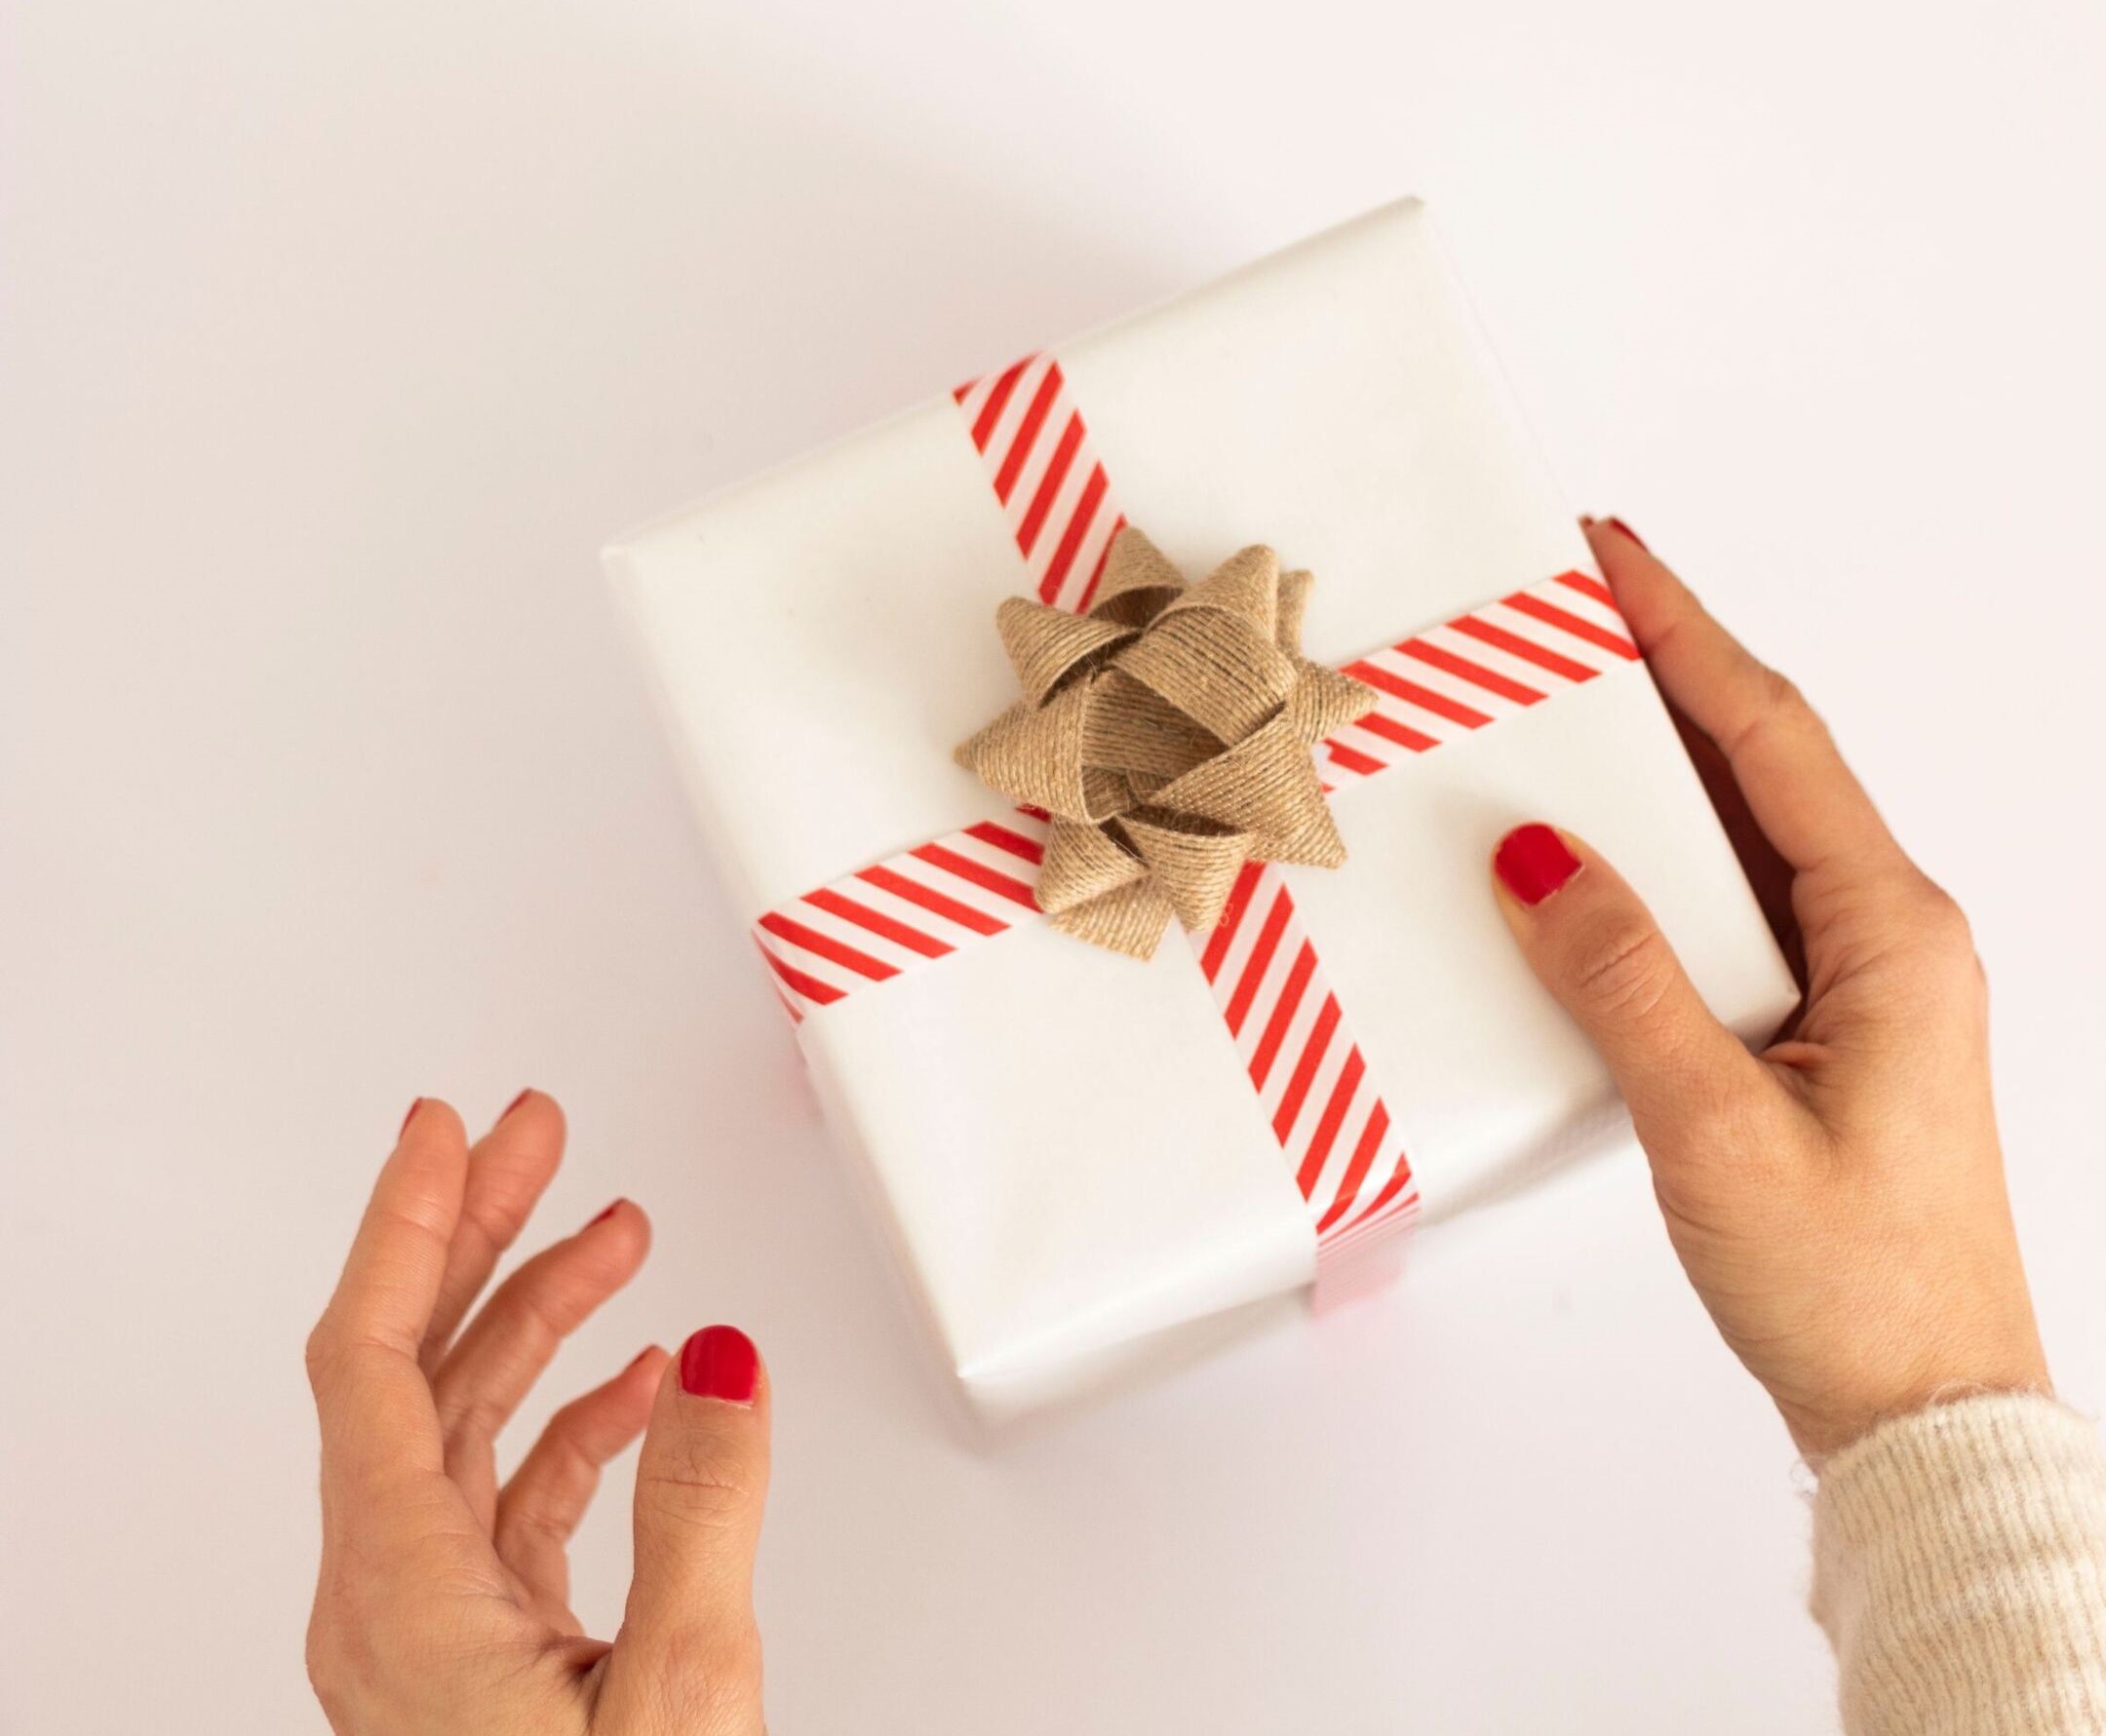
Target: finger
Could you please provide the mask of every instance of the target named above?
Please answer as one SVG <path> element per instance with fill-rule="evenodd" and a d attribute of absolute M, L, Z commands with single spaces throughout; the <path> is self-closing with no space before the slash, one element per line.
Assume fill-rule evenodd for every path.
<path fill-rule="evenodd" d="M 471 1151 L 463 1203 L 439 1294 L 420 1353 L 425 1370 L 435 1370 L 471 1304 L 488 1281 L 499 1257 L 513 1244 L 559 1166 L 565 1146 L 566 1127 L 562 1108 L 547 1095 L 530 1090 L 521 1093 Z"/>
<path fill-rule="evenodd" d="M 557 1606 L 568 1605 L 567 1545 L 596 1492 L 602 1468 L 635 1439 L 647 1422 L 668 1356 L 656 1346 L 646 1348 L 616 1376 L 559 1409 L 505 1485 L 498 1500 L 492 1540 L 499 1556 L 532 1591 Z"/>
<path fill-rule="evenodd" d="M 1501 907 L 1538 978 L 1588 1035 L 1612 1071 L 1648 1151 L 1679 1149 L 1694 1121 L 1740 1095 L 1767 1086 L 1760 1064 L 1704 1004 L 1650 912 L 1623 879 L 1581 841 L 1537 823 L 1509 831 L 1494 853 L 1494 878 Z"/>
<path fill-rule="evenodd" d="M 1720 747 L 1760 829 L 1791 866 L 1802 874 L 1839 866 L 1856 871 L 1907 868 L 1906 859 L 1816 714 L 1790 682 L 1755 658 L 1708 613 L 1685 585 L 1624 528 L 1611 521 L 1589 521 L 1585 527 L 1590 545 L 1666 700 Z"/>
<path fill-rule="evenodd" d="M 461 1121 L 448 1105 L 428 1098 L 413 1103 L 393 1152 L 383 1166 L 334 1292 L 308 1344 L 308 1367 L 322 1423 L 324 1485 L 340 1485 L 339 1493 L 370 1477 L 440 1468 L 442 1440 L 429 1387 L 417 1364 L 417 1350 L 436 1301 L 463 1193 L 467 1153 Z"/>
<path fill-rule="evenodd" d="M 1794 871 L 1762 830 L 1720 748 L 1670 703 L 1668 714 L 1756 897 L 1764 916 L 1802 990 L 1808 984 L 1804 942 L 1792 902 Z"/>
<path fill-rule="evenodd" d="M 499 1286 L 433 1374 L 431 1384 L 445 1442 L 445 1466 L 487 1525 L 493 1521 L 496 1489 L 493 1449 L 496 1436 L 552 1359 L 563 1340 L 634 1275 L 648 1251 L 650 1226 L 644 1213 L 630 1202 L 619 1201 L 578 1232 L 532 1256 Z"/>
<path fill-rule="evenodd" d="M 731 1327 L 716 1326 L 693 1334 L 661 1381 L 640 1458 L 635 1502 L 635 1571 L 622 1637 L 617 1642 L 610 1684 L 624 1696 L 704 1692 L 722 1703 L 758 1705 L 759 1647 L 752 1615 L 752 1577 L 769 1472 L 769 1393 L 764 1370 L 750 1339 Z"/>

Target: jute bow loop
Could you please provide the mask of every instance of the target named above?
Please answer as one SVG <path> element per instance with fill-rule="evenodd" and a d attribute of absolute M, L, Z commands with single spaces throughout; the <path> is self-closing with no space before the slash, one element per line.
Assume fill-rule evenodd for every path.
<path fill-rule="evenodd" d="M 1273 550 L 1254 544 L 1191 586 L 1144 534 L 1129 524 L 1113 540 L 1092 606 L 1081 616 L 1018 597 L 1002 602 L 995 619 L 1026 697 L 956 750 L 957 762 L 1013 801 L 1046 810 L 1053 822 L 1035 896 L 1058 928 L 1091 943 L 1144 958 L 1152 956 L 1173 915 L 1193 931 L 1214 926 L 1245 861 L 1338 867 L 1346 857 L 1310 756 L 1314 744 L 1373 711 L 1378 697 L 1368 686 L 1301 655 L 1301 620 L 1312 578 L 1307 571 L 1281 572 Z"/>

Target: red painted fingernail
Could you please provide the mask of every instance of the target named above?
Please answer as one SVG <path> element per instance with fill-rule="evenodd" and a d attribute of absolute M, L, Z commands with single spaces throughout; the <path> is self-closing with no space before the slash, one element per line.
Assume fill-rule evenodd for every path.
<path fill-rule="evenodd" d="M 1508 832 L 1498 846 L 1494 860 L 1495 870 L 1506 888 L 1527 906 L 1538 906 L 1565 885 L 1582 865 L 1552 827 L 1532 822 Z"/>
<path fill-rule="evenodd" d="M 681 1354 L 680 1379 L 682 1390 L 689 1395 L 742 1405 L 751 1404 L 757 1386 L 759 1364 L 757 1349 L 749 1337 L 734 1327 L 718 1325 L 697 1331 L 687 1339 Z"/>
<path fill-rule="evenodd" d="M 625 1200 L 618 1197 L 589 1220 L 584 1227 L 588 1229 L 612 1216 Z"/>
<path fill-rule="evenodd" d="M 1613 516 L 1605 521 L 1643 551 L 1651 553 L 1647 544 L 1630 526 L 1619 519 Z"/>
<path fill-rule="evenodd" d="M 422 1104 L 422 1099 L 420 1096 L 413 1100 L 405 1116 L 398 1134 L 398 1142 L 407 1132 Z"/>
<path fill-rule="evenodd" d="M 506 1118 L 523 1104 L 532 1093 L 532 1088 L 527 1088 L 520 1092 L 503 1110 L 497 1120 L 501 1121 Z"/>

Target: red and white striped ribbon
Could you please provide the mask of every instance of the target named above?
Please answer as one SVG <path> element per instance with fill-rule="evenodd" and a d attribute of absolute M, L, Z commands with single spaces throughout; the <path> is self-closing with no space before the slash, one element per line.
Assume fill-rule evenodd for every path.
<path fill-rule="evenodd" d="M 1378 709 L 1322 743 L 1319 765 L 1327 785 L 1342 788 L 1522 711 L 1641 657 L 1606 585 L 1588 575 L 1569 572 L 1526 590 L 1519 591 L 1343 667 L 1380 694 Z"/>
<path fill-rule="evenodd" d="M 1247 864 L 1215 930 L 1189 938 L 1311 1215 L 1322 1262 L 1405 1227 L 1421 1204 L 1409 1157 L 1276 865 Z M 1571 571 L 1379 650 L 1345 668 L 1381 694 L 1376 712 L 1322 743 L 1316 753 L 1326 787 L 1342 789 L 1640 658 L 1605 585 Z M 1048 827 L 1041 816 L 1022 811 L 1003 823 L 982 822 L 847 875 L 761 915 L 754 931 L 781 1000 L 794 1019 L 1041 916 L 1032 892 Z M 1056 360 L 1041 353 L 955 392 L 1038 597 L 1060 607 L 1086 609 L 1115 532 L 1125 523 Z"/>
<path fill-rule="evenodd" d="M 965 418 L 1031 576 L 1032 588 L 1042 602 L 1079 612 L 1088 608 L 1112 539 L 1127 521 L 1112 497 L 1106 471 L 1096 457 L 1081 414 L 1070 402 L 1063 373 L 1055 358 L 1043 353 L 1027 357 L 1006 369 L 957 387 L 953 395 Z"/>
<path fill-rule="evenodd" d="M 1216 929 L 1191 939 L 1227 1026 L 1314 1222 L 1320 1260 L 1385 1230 L 1401 1229 L 1421 1203 L 1407 1153 L 1276 865 L 1246 864 Z"/>
<path fill-rule="evenodd" d="M 886 981 L 1025 922 L 1043 920 L 1032 892 L 1048 827 L 1042 819 L 1020 811 L 1008 825 L 983 822 L 844 876 L 759 918 L 753 932 L 793 1018 L 800 1020 L 807 1009 L 830 1006 L 859 987 Z"/>

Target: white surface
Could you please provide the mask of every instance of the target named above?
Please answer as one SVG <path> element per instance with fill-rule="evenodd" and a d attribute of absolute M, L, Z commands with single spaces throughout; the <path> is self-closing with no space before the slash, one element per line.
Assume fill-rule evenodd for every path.
<path fill-rule="evenodd" d="M 1258 1342 L 987 1458 L 939 1429 L 885 1266 L 821 1146 L 792 1048 L 701 855 L 594 567 L 604 532 L 1065 330 L 1168 292 L 1410 186 L 1428 192 L 1545 442 L 1583 500 L 1623 513 L 1821 701 L 1907 839 L 1970 907 L 1995 984 L 2001 1093 L 2016 1200 L 2053 1363 L 2077 1402 L 2106 1401 L 2095 1061 L 2102 1048 L 2096 654 L 2106 348 L 2094 194 L 2106 21 L 2084 2 L 2012 6 L 1312 5 L 1195 31 L 1189 9 L 1125 2 L 1017 21 L 995 7 L 209 5 L 18 0 L 0 78 L 6 543 L 4 877 L 5 1363 L 0 1369 L 0 1726 L 31 1732 L 319 1730 L 297 1665 L 313 1545 L 311 1432 L 296 1355 L 375 1161 L 413 1093 L 445 1091 L 480 1119 L 531 1079 L 571 1106 L 577 1148 L 546 1214 L 562 1229 L 625 1191 L 659 1222 L 651 1266 L 562 1360 L 536 1415 L 649 1338 L 726 1317 L 756 1331 L 780 1384 L 779 1471 L 760 1585 L 775 1727 L 959 1732 L 1823 1728 L 1829 1668 L 1801 1611 L 1804 1525 L 1781 1435 L 1681 1285 L 1634 1166 L 1460 1227 L 1387 1296 Z M 627 1543 L 618 1477 L 580 1543 L 580 1601 L 604 1625 L 617 1610 Z"/>
<path fill-rule="evenodd" d="M 838 1140 L 878 1180 L 886 1223 L 949 1367 L 985 1415 L 1072 1396 L 1106 1353 L 1145 1354 L 1139 1339 L 1308 1282 L 1336 1173 L 1305 1201 L 1261 1101 L 1188 945 L 1174 941 L 1145 966 L 1034 927 L 809 1013 L 798 1038 L 826 1077 Z M 1404 199 L 1339 225 L 1106 330 L 1050 343 L 1113 478 L 1112 499 L 1192 578 L 1268 532 L 1288 564 L 1314 567 L 1309 649 L 1337 664 L 1594 560 L 1511 406 L 1422 202 Z M 990 625 L 1002 595 L 1031 588 L 956 404 L 949 395 L 624 538 L 606 562 L 713 848 L 746 918 L 1010 804 L 953 763 L 952 748 L 1014 700 L 1016 679 Z M 1349 1049 L 1364 1056 L 1397 1127 L 1376 1177 L 1408 1151 L 1428 1220 L 1603 1145 L 1615 1091 L 1601 1060 L 1527 972 L 1491 896 L 1485 860 L 1506 828 L 1547 811 L 1610 855 L 1648 899 L 1716 1014 L 1766 1038 L 1796 1004 L 1797 991 L 1651 680 L 1640 667 L 1600 658 L 1602 676 L 1384 777 L 1351 786 L 1333 805 L 1352 857 L 1346 871 L 1288 875 L 1347 1023 L 1304 1110 L 1313 1117 Z M 1311 991 L 1282 1054 L 1295 1055 L 1327 996 Z"/>

